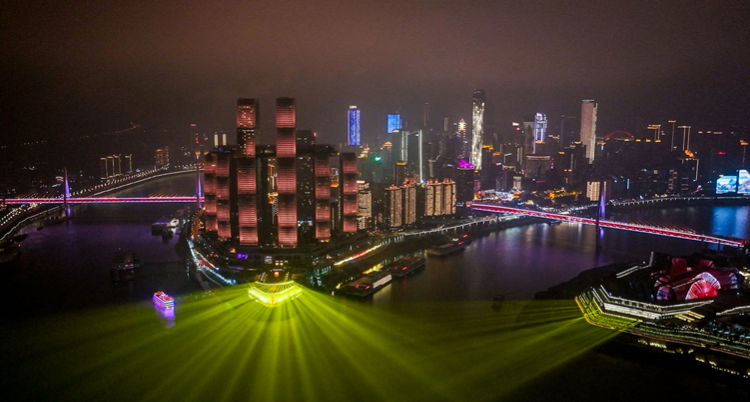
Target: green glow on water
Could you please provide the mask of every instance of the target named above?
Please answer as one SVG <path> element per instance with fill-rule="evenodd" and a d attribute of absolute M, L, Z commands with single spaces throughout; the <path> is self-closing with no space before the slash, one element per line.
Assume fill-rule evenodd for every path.
<path fill-rule="evenodd" d="M 381 308 L 307 291 L 300 297 L 270 309 L 248 297 L 248 286 L 239 286 L 178 299 L 174 323 L 161 316 L 150 302 L 42 319 L 6 330 L 0 351 L 4 361 L 1 385 L 35 400 L 196 400 L 301 401 L 370 400 L 443 401 L 494 400 L 617 334 L 587 324 L 573 301 L 506 302 L 501 311 L 492 311 L 490 302 L 419 303 Z"/>

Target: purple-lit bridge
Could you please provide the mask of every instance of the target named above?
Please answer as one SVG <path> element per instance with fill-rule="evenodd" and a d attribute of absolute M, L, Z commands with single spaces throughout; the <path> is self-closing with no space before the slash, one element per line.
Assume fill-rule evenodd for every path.
<path fill-rule="evenodd" d="M 204 197 L 188 196 L 156 196 L 152 197 L 77 197 L 65 198 L 61 197 L 49 198 L 27 198 L 5 199 L 1 202 L 9 205 L 28 204 L 100 204 L 123 203 L 175 203 L 198 202 L 204 202 Z"/>
<path fill-rule="evenodd" d="M 721 237 L 698 234 L 691 232 L 658 227 L 603 220 L 599 220 L 600 227 L 610 228 L 677 238 L 702 242 L 727 245 L 737 247 L 743 247 L 747 246 L 748 242 L 743 240 L 723 238 Z M 474 202 L 471 206 L 472 210 L 495 213 L 510 213 L 566 222 L 579 223 L 593 225 L 597 224 L 596 219 L 524 209 L 484 203 Z"/>

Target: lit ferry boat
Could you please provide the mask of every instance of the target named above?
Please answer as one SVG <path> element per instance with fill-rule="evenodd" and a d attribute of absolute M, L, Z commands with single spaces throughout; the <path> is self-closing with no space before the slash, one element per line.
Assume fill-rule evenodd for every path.
<path fill-rule="evenodd" d="M 431 248 L 426 252 L 430 255 L 437 256 L 444 256 L 455 252 L 464 249 L 468 244 L 463 241 L 452 242 L 446 243 L 436 247 Z"/>
<path fill-rule="evenodd" d="M 392 279 L 391 273 L 386 270 L 381 270 L 366 275 L 356 280 L 349 283 L 344 289 L 344 293 L 351 296 L 365 297 L 373 293 L 388 284 Z"/>
<path fill-rule="evenodd" d="M 167 309 L 174 309 L 174 299 L 170 296 L 165 293 L 160 291 L 153 294 L 153 301 L 156 306 L 160 308 Z"/>
<path fill-rule="evenodd" d="M 417 257 L 404 257 L 395 262 L 390 268 L 390 272 L 392 276 L 398 278 L 403 277 L 416 270 L 420 268 L 425 266 L 425 259 Z"/>

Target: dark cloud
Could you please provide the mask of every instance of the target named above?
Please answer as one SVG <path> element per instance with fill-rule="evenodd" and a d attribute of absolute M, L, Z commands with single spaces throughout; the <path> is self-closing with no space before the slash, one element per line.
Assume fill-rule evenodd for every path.
<path fill-rule="evenodd" d="M 718 124 L 726 123 L 724 116 L 740 116 L 750 105 L 747 91 L 750 51 L 747 1 L 365 1 L 165 1 L 5 2 L 0 19 L 4 104 L 2 136 L 7 138 L 21 132 L 33 135 L 51 135 L 50 128 L 60 133 L 114 128 L 130 120 L 174 129 L 195 121 L 203 126 L 231 130 L 233 101 L 240 96 L 261 98 L 264 121 L 270 119 L 275 96 L 293 96 L 299 99 L 299 124 L 319 130 L 326 141 L 343 141 L 345 106 L 355 104 L 362 108 L 365 137 L 385 127 L 384 115 L 393 110 L 416 111 L 425 100 L 434 104 L 435 116 L 468 117 L 472 89 L 480 86 L 497 105 L 498 121 L 503 124 L 537 109 L 553 114 L 575 113 L 582 98 L 599 99 L 602 129 L 630 128 L 640 120 L 679 118 Z"/>

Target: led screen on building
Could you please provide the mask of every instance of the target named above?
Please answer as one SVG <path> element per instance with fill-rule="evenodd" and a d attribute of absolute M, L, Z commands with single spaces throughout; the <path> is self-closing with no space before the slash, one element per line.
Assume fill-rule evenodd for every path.
<path fill-rule="evenodd" d="M 739 175 L 738 194 L 746 195 L 750 195 L 750 173 L 746 170 L 740 170 Z"/>
<path fill-rule="evenodd" d="M 401 123 L 400 114 L 389 114 L 387 118 L 387 132 L 392 134 L 395 130 L 399 130 L 403 127 L 401 127 Z"/>
<path fill-rule="evenodd" d="M 716 194 L 720 194 L 735 193 L 737 188 L 737 176 L 723 176 L 717 179 L 716 186 Z"/>

